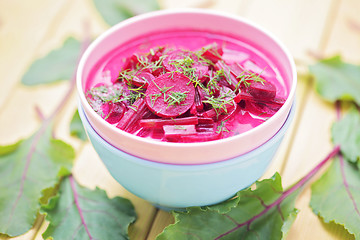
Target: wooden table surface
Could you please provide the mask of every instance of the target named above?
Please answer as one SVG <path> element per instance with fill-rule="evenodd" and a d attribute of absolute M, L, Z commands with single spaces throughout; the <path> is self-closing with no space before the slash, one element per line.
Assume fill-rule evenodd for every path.
<path fill-rule="evenodd" d="M 289 49 L 296 61 L 299 74 L 296 115 L 291 128 L 280 148 L 273 163 L 264 177 L 271 177 L 276 170 L 281 173 L 285 187 L 290 185 L 298 180 L 327 155 L 332 148 L 329 129 L 335 118 L 334 106 L 320 99 L 314 91 L 312 79 L 306 77 L 307 65 L 314 62 L 313 55 L 328 56 L 341 54 L 345 60 L 354 63 L 360 63 L 360 0 L 189 0 L 161 0 L 161 8 L 196 7 L 209 8 L 236 14 L 250 19 L 274 33 Z M 61 45 L 64 39 L 71 35 L 81 37 L 83 21 L 91 22 L 91 31 L 93 35 L 98 35 L 108 27 L 97 12 L 91 0 L 0 0 L 0 122 L 0 145 L 7 145 L 29 136 L 37 129 L 41 122 L 34 110 L 36 106 L 40 108 L 44 115 L 48 115 L 53 111 L 68 88 L 68 81 L 44 86 L 28 87 L 21 85 L 20 79 L 34 59 L 43 56 L 51 50 Z M 69 123 L 77 105 L 77 101 L 75 91 L 56 123 L 56 136 L 74 146 L 77 156 L 73 171 L 75 177 L 81 184 L 91 188 L 98 186 L 106 191 L 110 197 L 121 196 L 128 198 L 133 202 L 138 216 L 136 223 L 130 227 L 130 239 L 153 239 L 169 224 L 173 222 L 172 216 L 168 213 L 155 208 L 147 202 L 129 193 L 110 176 L 89 142 L 83 143 L 69 135 Z M 308 185 L 297 200 L 296 205 L 300 212 L 287 238 L 291 240 L 316 239 L 354 239 L 343 228 L 332 224 L 326 224 L 309 209 L 310 189 Z M 34 226 L 29 232 L 14 239 L 42 239 L 41 235 L 47 227 L 47 222 L 40 216 Z"/>

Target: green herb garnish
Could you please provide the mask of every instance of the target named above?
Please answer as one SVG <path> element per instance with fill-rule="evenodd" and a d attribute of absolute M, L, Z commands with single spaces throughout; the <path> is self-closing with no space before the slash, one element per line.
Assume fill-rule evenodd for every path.
<path fill-rule="evenodd" d="M 165 102 L 168 103 L 168 107 L 174 105 L 178 105 L 186 99 L 188 91 L 184 92 L 171 92 L 166 99 Z"/>

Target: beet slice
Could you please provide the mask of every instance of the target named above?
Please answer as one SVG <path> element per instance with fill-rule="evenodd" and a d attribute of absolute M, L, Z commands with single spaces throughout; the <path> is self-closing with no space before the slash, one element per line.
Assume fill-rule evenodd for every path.
<path fill-rule="evenodd" d="M 138 73 L 130 80 L 129 84 L 130 83 L 131 83 L 136 86 L 141 87 L 147 88 L 148 84 L 154 80 L 155 79 L 154 75 L 149 72 L 143 71 Z"/>
<path fill-rule="evenodd" d="M 111 102 L 109 105 L 111 106 L 109 112 L 105 118 L 106 121 L 111 124 L 115 124 L 115 123 L 119 122 L 122 117 L 124 113 L 125 108 L 124 104 L 120 102 L 114 103 Z"/>
<path fill-rule="evenodd" d="M 205 51 L 202 53 L 202 57 L 203 57 L 208 60 L 215 64 L 218 61 L 222 59 L 223 51 L 223 50 L 218 44 L 214 43 L 209 46 L 207 46 Z"/>
<path fill-rule="evenodd" d="M 145 100 L 148 107 L 152 112 L 158 116 L 166 118 L 170 118 L 179 116 L 185 113 L 194 103 L 195 89 L 189 78 L 182 74 L 178 72 L 173 72 L 171 73 L 167 73 L 157 77 L 154 81 L 150 83 L 146 91 L 145 95 Z"/>
<path fill-rule="evenodd" d="M 208 76 L 209 69 L 208 66 L 205 65 L 199 62 L 194 62 L 196 63 L 193 63 L 192 67 L 197 70 L 196 71 L 195 74 L 196 74 L 198 78 L 201 83 L 205 82 L 209 77 Z"/>
<path fill-rule="evenodd" d="M 165 49 L 164 47 L 158 47 L 155 49 L 151 49 L 151 50 L 147 57 L 150 62 L 155 62 L 159 60 L 163 55 L 163 53 Z"/>
<path fill-rule="evenodd" d="M 267 99 L 256 98 L 250 94 L 245 92 L 240 92 L 234 97 L 234 101 L 237 103 L 241 104 L 241 102 L 242 100 L 254 102 L 271 105 L 275 107 L 279 108 L 285 103 L 285 99 L 281 98 Z"/>
<path fill-rule="evenodd" d="M 233 101 L 229 103 L 224 105 L 224 108 L 218 109 L 216 110 L 213 108 L 202 113 L 201 114 L 200 116 L 206 118 L 211 118 L 216 121 L 227 119 L 231 116 L 233 116 L 237 108 L 235 101 Z"/>
<path fill-rule="evenodd" d="M 123 66 L 123 70 L 131 69 L 135 69 L 137 64 L 139 63 L 139 60 L 137 55 L 136 54 L 132 54 L 131 56 L 126 59 L 124 64 Z"/>
<path fill-rule="evenodd" d="M 280 108 L 281 106 L 278 105 L 266 104 L 259 102 L 253 102 L 249 101 L 247 104 L 247 110 L 255 114 L 260 115 L 266 117 L 274 115 Z"/>
<path fill-rule="evenodd" d="M 248 91 L 254 98 L 266 100 L 271 100 L 275 98 L 276 94 L 276 86 L 271 83 L 267 81 L 263 81 L 265 82 L 252 82 L 249 87 L 248 90 Z"/>
<path fill-rule="evenodd" d="M 215 66 L 217 70 L 223 70 L 224 72 L 224 76 L 223 76 L 226 81 L 227 82 L 222 82 L 222 85 L 226 86 L 232 89 L 233 90 L 235 90 L 237 85 L 239 81 L 231 72 L 232 71 L 229 65 L 222 61 L 218 61 Z"/>
<path fill-rule="evenodd" d="M 177 71 L 182 71 L 182 69 L 175 66 L 177 61 L 180 61 L 184 60 L 189 57 L 190 58 L 191 58 L 193 62 L 197 62 L 197 58 L 195 54 L 187 51 L 178 50 L 174 50 L 174 51 L 169 52 L 163 61 L 163 65 L 166 69 L 166 70 L 170 72 Z M 190 65 L 190 62 L 187 63 Z"/>

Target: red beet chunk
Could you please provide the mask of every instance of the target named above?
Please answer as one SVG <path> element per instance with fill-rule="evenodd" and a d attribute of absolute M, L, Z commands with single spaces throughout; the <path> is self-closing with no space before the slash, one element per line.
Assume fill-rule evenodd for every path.
<path fill-rule="evenodd" d="M 230 72 L 233 76 L 238 77 L 240 75 L 245 74 L 243 73 L 247 71 L 238 63 L 234 63 L 229 65 Z"/>
<path fill-rule="evenodd" d="M 183 142 L 189 143 L 192 142 L 200 142 L 211 141 L 216 140 L 221 138 L 221 133 L 213 132 L 205 132 L 203 133 L 198 133 L 195 135 L 186 135 L 181 136 L 182 143 Z"/>
<path fill-rule="evenodd" d="M 140 126 L 144 128 L 159 128 L 165 125 L 194 125 L 198 124 L 198 117 L 194 116 L 192 117 L 179 118 L 169 119 L 141 119 L 139 122 Z"/>
<path fill-rule="evenodd" d="M 275 114 L 281 107 L 285 102 L 285 99 L 280 98 L 268 99 L 260 99 L 256 98 L 250 94 L 248 93 L 240 92 L 241 93 L 237 94 L 234 100 L 237 103 L 241 103 L 241 99 L 246 101 L 246 105 L 245 105 L 247 110 L 257 114 L 268 114 L 269 116 Z"/>
<path fill-rule="evenodd" d="M 199 92 L 199 87 L 197 87 L 195 93 L 194 103 L 195 103 L 196 110 L 199 111 L 203 110 L 204 107 L 202 102 L 202 98 Z"/>
<path fill-rule="evenodd" d="M 214 122 L 212 118 L 208 118 L 203 117 L 199 118 L 198 119 L 198 123 L 201 124 L 213 124 Z"/>
<path fill-rule="evenodd" d="M 229 119 L 233 117 L 234 117 L 234 116 L 237 111 L 237 106 L 238 106 L 234 101 L 234 105 L 232 105 L 228 108 L 227 109 L 228 113 L 227 111 L 226 115 L 222 115 L 220 119 L 222 121 L 228 120 Z"/>
<path fill-rule="evenodd" d="M 111 107 L 109 112 L 105 119 L 105 120 L 111 124 L 115 124 L 115 123 L 119 122 L 122 117 L 124 113 L 125 105 L 124 107 L 123 103 L 117 102 L 119 103 L 113 103 L 109 104 Z"/>
<path fill-rule="evenodd" d="M 131 79 L 131 83 L 136 86 L 141 87 L 147 88 L 148 84 L 154 80 L 155 78 L 151 73 L 144 71 L 139 73 L 138 73 Z"/>
<path fill-rule="evenodd" d="M 280 98 L 268 99 L 264 99 L 256 98 L 250 94 L 249 93 L 241 92 L 235 96 L 234 101 L 237 103 L 241 103 L 241 100 L 265 104 L 276 106 L 279 108 L 285 103 L 285 99 Z"/>
<path fill-rule="evenodd" d="M 247 110 L 255 114 L 260 115 L 265 117 L 270 116 L 271 116 L 277 112 L 280 108 L 282 106 L 277 105 L 265 104 L 266 103 L 256 102 L 248 102 L 246 106 Z"/>
<path fill-rule="evenodd" d="M 109 114 L 111 110 L 112 106 L 112 102 L 104 102 L 106 103 L 100 102 L 102 103 L 97 102 L 98 105 L 100 109 L 99 113 L 101 117 L 105 119 Z"/>
<path fill-rule="evenodd" d="M 276 95 L 276 86 L 271 83 L 267 81 L 263 81 L 265 82 L 252 82 L 249 87 L 248 90 L 251 95 L 255 98 L 259 99 L 270 100 L 274 99 Z"/>
<path fill-rule="evenodd" d="M 193 135 L 197 133 L 196 132 L 195 125 L 164 125 L 163 127 L 165 140 L 166 139 L 170 141 L 179 141 L 179 139 L 183 136 Z"/>
<path fill-rule="evenodd" d="M 159 60 L 162 56 L 165 49 L 164 47 L 159 47 L 155 49 L 153 49 L 153 51 L 147 56 L 149 61 L 151 62 L 155 62 Z"/>
<path fill-rule="evenodd" d="M 215 43 L 206 48 L 206 52 L 205 50 L 203 54 L 202 52 L 202 57 L 203 57 L 208 60 L 215 64 L 218 61 L 222 59 L 223 51 L 223 50 L 220 46 Z"/>
<path fill-rule="evenodd" d="M 215 109 L 211 109 L 206 111 L 202 113 L 201 112 L 201 117 L 208 118 L 216 118 L 217 114 L 218 115 Z"/>
<path fill-rule="evenodd" d="M 208 79 L 208 73 L 209 69 L 208 66 L 206 66 L 198 62 L 192 65 L 193 68 L 196 69 L 196 75 L 197 75 L 200 82 L 202 83 Z"/>
<path fill-rule="evenodd" d="M 144 128 L 140 130 L 136 135 L 137 136 L 146 138 L 144 137 L 146 137 L 150 136 L 151 132 L 151 129 L 147 128 Z"/>
<path fill-rule="evenodd" d="M 171 72 L 176 71 L 182 71 L 182 68 L 179 66 L 181 65 L 184 67 L 190 67 L 196 58 L 197 61 L 197 59 L 196 55 L 190 52 L 180 50 L 176 50 L 168 53 L 168 55 L 164 58 L 163 62 L 163 66 L 165 67 L 167 71 Z"/>
<path fill-rule="evenodd" d="M 197 124 L 196 127 L 196 131 L 199 132 L 213 132 L 214 130 L 214 123 L 210 124 L 210 123 L 208 124 Z"/>
<path fill-rule="evenodd" d="M 201 116 L 202 117 L 207 118 L 211 118 L 216 121 L 222 120 L 225 118 L 230 118 L 226 116 L 233 116 L 234 112 L 235 113 L 237 106 L 235 102 L 233 100 L 232 102 L 225 105 L 224 104 L 224 108 L 216 109 L 216 110 L 213 108 L 202 113 Z"/>
<path fill-rule="evenodd" d="M 132 55 L 126 59 L 123 67 L 123 70 L 129 69 L 132 70 L 130 69 L 135 69 L 137 64 L 139 63 L 138 55 L 134 54 Z"/>
<path fill-rule="evenodd" d="M 145 98 L 146 104 L 151 111 L 158 116 L 166 118 L 170 118 L 179 116 L 185 113 L 194 104 L 195 89 L 189 78 L 182 74 L 177 72 L 173 72 L 171 73 L 167 73 L 157 77 L 154 81 L 150 83 L 147 89 L 145 94 Z"/>
<path fill-rule="evenodd" d="M 222 69 L 224 72 L 224 76 L 223 76 L 225 81 L 222 81 L 222 84 L 227 87 L 228 87 L 232 90 L 235 90 L 237 85 L 239 81 L 231 72 L 232 71 L 229 65 L 222 61 L 218 61 L 216 64 L 216 68 L 217 70 Z"/>
<path fill-rule="evenodd" d="M 119 122 L 116 127 L 120 129 L 125 131 L 129 131 L 132 127 L 143 115 L 146 111 L 146 106 L 145 102 L 143 98 L 138 98 L 134 103 L 124 115 Z"/>

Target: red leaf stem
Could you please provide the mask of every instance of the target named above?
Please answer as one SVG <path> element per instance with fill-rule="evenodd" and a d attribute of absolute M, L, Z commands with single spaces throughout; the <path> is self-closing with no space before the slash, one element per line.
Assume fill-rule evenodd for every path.
<path fill-rule="evenodd" d="M 290 188 L 282 193 L 280 197 L 272 203 L 270 205 L 266 206 L 264 210 L 250 219 L 242 223 L 238 223 L 235 227 L 224 233 L 218 236 L 218 237 L 214 239 L 217 240 L 229 234 L 246 225 L 249 227 L 251 223 L 257 219 L 265 214 L 274 207 L 276 207 L 280 205 L 287 197 L 297 190 L 303 186 L 331 159 L 335 156 L 339 154 L 340 150 L 340 146 L 338 145 L 333 148 L 333 149 L 325 158 L 306 175 L 303 178 Z"/>
<path fill-rule="evenodd" d="M 35 107 L 35 111 L 40 120 L 43 121 L 45 120 L 45 117 L 40 108 L 37 104 Z"/>
<path fill-rule="evenodd" d="M 80 216 L 82 225 L 84 226 L 86 232 L 89 237 L 90 240 L 94 239 L 93 238 L 89 230 L 84 218 L 83 214 L 83 210 L 81 208 L 79 201 L 79 196 L 77 191 L 76 188 L 72 174 L 71 176 L 70 174 L 69 179 L 72 191 L 74 197 L 74 201 Z"/>
<path fill-rule="evenodd" d="M 340 153 L 339 156 L 340 166 L 342 178 L 344 186 L 349 197 L 354 207 L 355 212 L 360 216 L 360 212 L 356 202 L 353 195 L 352 194 L 349 188 L 349 185 L 346 178 L 344 167 L 344 159 L 342 155 Z"/>
<path fill-rule="evenodd" d="M 340 101 L 336 101 L 335 103 L 336 109 L 336 115 L 338 122 L 341 118 L 341 102 Z"/>

